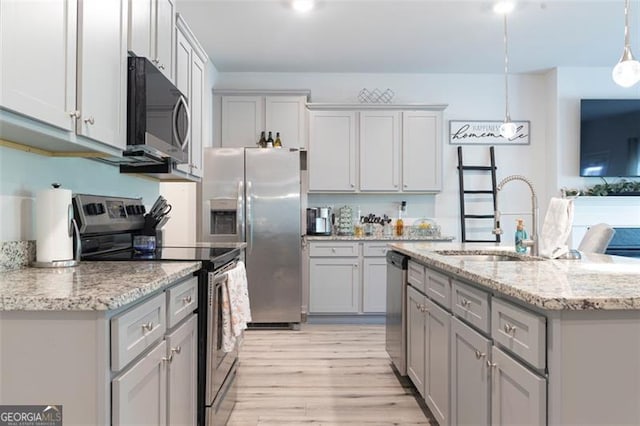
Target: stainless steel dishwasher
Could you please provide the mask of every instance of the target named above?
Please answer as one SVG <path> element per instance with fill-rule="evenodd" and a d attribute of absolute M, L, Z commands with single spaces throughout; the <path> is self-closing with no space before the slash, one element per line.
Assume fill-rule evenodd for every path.
<path fill-rule="evenodd" d="M 386 316 L 386 350 L 391 359 L 393 364 L 401 376 L 406 376 L 406 322 L 407 324 L 406 311 L 407 273 L 408 257 L 400 253 L 393 251 L 388 251 L 386 257 L 387 261 Z"/>

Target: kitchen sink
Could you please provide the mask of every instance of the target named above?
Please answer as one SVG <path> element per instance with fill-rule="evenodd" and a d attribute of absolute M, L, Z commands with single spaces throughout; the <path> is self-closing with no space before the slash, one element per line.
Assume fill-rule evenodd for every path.
<path fill-rule="evenodd" d="M 439 251 L 435 251 L 435 253 L 446 256 L 453 256 L 456 260 L 471 261 L 485 261 L 489 262 L 500 261 L 538 261 L 543 259 L 537 257 L 528 255 L 505 252 L 485 251 L 455 250 L 441 250 Z"/>

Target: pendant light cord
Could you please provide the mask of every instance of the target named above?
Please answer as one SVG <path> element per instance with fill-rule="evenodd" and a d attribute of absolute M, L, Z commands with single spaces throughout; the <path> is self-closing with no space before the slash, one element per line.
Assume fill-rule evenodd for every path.
<path fill-rule="evenodd" d="M 625 6 L 624 10 L 625 20 L 625 27 L 624 31 L 625 39 L 625 48 L 630 48 L 630 43 L 629 26 L 628 13 L 630 4 L 630 0 L 625 0 Z"/>
<path fill-rule="evenodd" d="M 509 111 L 509 102 L 508 79 L 508 47 L 507 24 L 507 15 L 505 12 L 504 17 L 504 70 L 504 74 L 505 96 L 505 122 L 511 122 Z"/>

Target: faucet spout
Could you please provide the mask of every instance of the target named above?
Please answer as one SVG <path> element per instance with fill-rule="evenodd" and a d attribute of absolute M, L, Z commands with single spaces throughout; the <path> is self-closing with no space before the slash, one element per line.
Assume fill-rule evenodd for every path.
<path fill-rule="evenodd" d="M 539 252 L 538 220 L 539 212 L 537 195 L 532 183 L 529 179 L 521 175 L 511 175 L 506 177 L 497 184 L 497 191 L 502 190 L 506 183 L 516 180 L 525 182 L 528 186 L 531 192 L 532 218 L 532 229 L 531 240 L 525 241 L 525 246 L 532 246 L 532 255 L 538 256 Z M 499 212 L 497 208 L 497 195 L 496 198 L 496 209 L 494 221 L 495 225 L 494 234 L 502 234 L 499 223 Z"/>

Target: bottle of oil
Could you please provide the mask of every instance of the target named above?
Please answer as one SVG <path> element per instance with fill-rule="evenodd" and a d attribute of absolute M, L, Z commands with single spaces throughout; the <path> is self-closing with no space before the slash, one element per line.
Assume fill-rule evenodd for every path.
<path fill-rule="evenodd" d="M 280 138 L 280 134 L 278 131 L 276 134 L 276 138 L 274 143 L 274 147 L 277 148 L 281 148 L 282 146 L 281 140 Z"/>
<path fill-rule="evenodd" d="M 272 136 L 272 132 L 270 130 L 268 133 L 268 137 L 266 143 L 266 147 L 271 148 L 275 147 L 274 146 L 274 141 Z"/>
<path fill-rule="evenodd" d="M 261 134 L 260 138 L 257 144 L 259 148 L 266 148 L 267 144 L 267 141 L 265 137 L 265 131 L 262 131 Z"/>
<path fill-rule="evenodd" d="M 406 201 L 402 201 L 399 207 L 398 212 L 398 218 L 396 221 L 396 236 L 403 236 L 404 232 L 404 223 L 402 218 L 403 214 L 406 210 Z"/>

